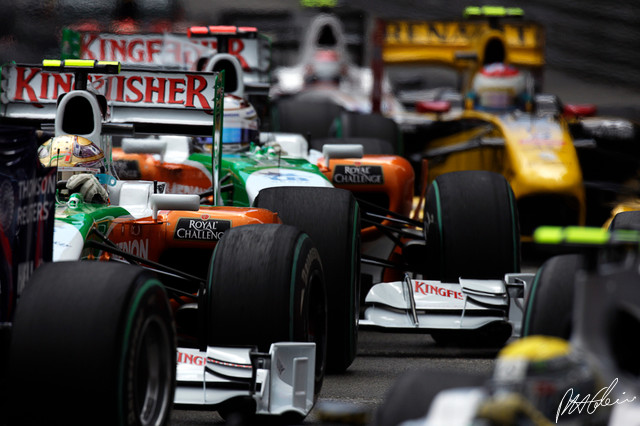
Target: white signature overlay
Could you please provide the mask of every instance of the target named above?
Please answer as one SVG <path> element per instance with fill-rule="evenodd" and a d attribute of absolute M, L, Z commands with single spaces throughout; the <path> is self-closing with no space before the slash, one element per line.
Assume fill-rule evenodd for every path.
<path fill-rule="evenodd" d="M 581 413 L 584 411 L 588 414 L 593 414 L 599 407 L 605 407 L 632 402 L 636 400 L 636 396 L 615 399 L 609 397 L 618 382 L 618 378 L 615 378 L 610 385 L 602 388 L 592 396 L 588 394 L 583 397 L 579 394 L 574 395 L 573 388 L 568 389 L 560 402 L 556 415 L 556 424 L 561 415 L 567 414 L 571 414 L 575 412 Z M 626 392 L 622 392 L 623 397 Z"/>

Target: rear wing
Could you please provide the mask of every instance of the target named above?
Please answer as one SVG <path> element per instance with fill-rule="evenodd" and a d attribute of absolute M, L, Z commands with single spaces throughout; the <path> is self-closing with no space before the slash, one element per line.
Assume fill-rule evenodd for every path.
<path fill-rule="evenodd" d="M 66 134 L 80 135 L 100 145 L 107 159 L 111 158 L 110 141 L 102 142 L 102 136 L 115 133 L 174 134 L 213 137 L 213 153 L 212 157 L 213 181 L 217 185 L 221 160 L 222 126 L 224 90 L 223 74 L 208 72 L 160 71 L 121 69 L 119 63 L 88 60 L 49 60 L 40 65 L 9 64 L 0 68 L 0 122 L 52 127 L 55 135 Z"/>
<path fill-rule="evenodd" d="M 213 114 L 222 98 L 221 77 L 216 73 L 164 70 L 160 71 L 123 69 L 118 74 L 107 74 L 95 69 L 86 76 L 88 91 L 95 93 L 103 103 L 102 119 L 105 129 L 111 124 L 133 124 L 137 132 L 150 133 L 170 133 L 212 135 L 214 129 Z M 0 117 L 8 121 L 43 123 L 55 121 L 59 97 L 75 89 L 74 73 L 68 69 L 62 71 L 40 65 L 8 64 L 1 67 L 0 82 Z M 104 62 L 83 61 L 100 65 Z"/>
<path fill-rule="evenodd" d="M 382 59 L 387 64 L 422 64 L 426 63 L 443 64 L 462 70 L 475 68 L 491 62 L 504 62 L 531 69 L 542 68 L 544 64 L 545 35 L 543 26 L 533 21 L 525 21 L 520 9 L 477 7 L 465 9 L 465 19 L 454 21 L 386 21 L 385 26 L 385 34 L 382 49 Z"/>
<path fill-rule="evenodd" d="M 193 70 L 195 64 L 200 57 L 213 52 L 212 47 L 191 42 L 185 34 L 119 34 L 102 32 L 78 31 L 65 27 L 62 31 L 61 59 L 86 59 L 104 61 L 117 61 L 126 66 L 161 68 L 174 68 L 182 70 Z"/>
<path fill-rule="evenodd" d="M 187 34 L 170 33 L 158 34 L 119 34 L 99 32 L 83 32 L 65 28 L 62 33 L 61 59 L 89 59 L 103 61 L 119 61 L 122 65 L 158 69 L 198 70 L 199 62 L 212 56 L 216 53 L 227 53 L 237 58 L 243 70 L 246 85 L 268 84 L 271 67 L 271 40 L 252 27 L 219 26 L 191 27 Z"/>

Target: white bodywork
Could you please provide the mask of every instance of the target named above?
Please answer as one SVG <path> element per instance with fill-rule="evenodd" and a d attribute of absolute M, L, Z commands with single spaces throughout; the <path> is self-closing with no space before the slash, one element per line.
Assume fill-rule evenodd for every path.
<path fill-rule="evenodd" d="M 315 98 L 329 98 L 347 110 L 370 114 L 372 110 L 371 97 L 374 81 L 372 69 L 359 67 L 351 61 L 347 47 L 347 42 L 344 30 L 340 21 L 336 16 L 329 14 L 320 14 L 314 18 L 310 24 L 301 47 L 298 63 L 289 67 L 281 67 L 274 70 L 274 82 L 271 87 L 270 96 L 274 98 L 299 94 L 309 101 Z M 319 51 L 332 51 L 336 53 L 341 70 L 339 82 L 335 84 L 309 84 L 305 79 L 310 69 L 314 67 L 314 55 Z M 393 93 L 391 85 L 387 78 L 383 78 L 382 89 L 382 112 L 390 116 L 395 116 L 404 112 L 404 108 Z M 335 37 L 334 44 L 328 45 L 320 43 L 321 34 L 328 28 Z"/>
<path fill-rule="evenodd" d="M 285 152 L 288 157 L 297 158 L 308 158 L 309 145 L 306 139 L 302 135 L 295 133 L 273 132 L 260 132 L 260 143 L 267 144 L 276 144 Z"/>
<path fill-rule="evenodd" d="M 333 185 L 325 178 L 317 174 L 300 170 L 275 167 L 269 168 L 261 169 L 251 174 L 246 181 L 246 189 L 250 204 L 252 204 L 258 194 L 261 190 L 266 188 L 287 186 L 314 187 L 333 187 Z"/>
<path fill-rule="evenodd" d="M 256 403 L 256 414 L 278 415 L 289 412 L 307 415 L 313 407 L 314 397 L 315 343 L 301 343 L 284 342 L 272 344 L 269 353 L 252 353 L 251 348 L 210 347 L 204 352 L 190 348 L 178 348 L 177 365 L 177 383 L 174 403 L 182 404 L 214 406 L 223 403 L 231 398 L 246 396 L 252 397 Z"/>
<path fill-rule="evenodd" d="M 256 402 L 257 414 L 269 414 L 276 415 L 291 412 L 307 415 L 313 406 L 315 391 L 315 343 L 284 342 L 272 344 L 269 353 L 256 353 L 247 348 L 229 347 L 208 347 L 205 352 L 186 348 L 178 348 L 178 361 L 176 367 L 177 385 L 175 396 L 175 403 L 213 406 L 220 404 L 231 398 L 242 396 L 252 397 Z M 133 219 L 152 217 L 156 219 L 159 210 L 188 210 L 197 211 L 201 208 L 199 195 L 175 194 L 164 194 L 164 184 L 145 181 L 119 181 L 111 175 L 107 182 L 110 206 L 124 208 Z M 66 133 L 64 128 L 66 105 L 71 105 L 74 100 L 85 99 L 87 107 L 91 107 L 94 124 L 90 133 L 80 135 L 102 140 L 102 124 L 97 98 L 82 90 L 68 92 L 58 106 L 53 102 L 48 102 L 48 108 L 35 108 L 31 105 L 2 105 L 0 115 L 31 118 L 29 108 L 54 114 L 56 135 Z M 80 259 L 85 243 L 83 236 L 76 226 L 63 222 L 62 217 L 72 217 L 75 209 L 82 209 L 82 205 L 73 194 L 67 203 L 58 206 L 60 216 L 55 220 L 53 261 Z M 154 117 L 166 124 L 172 120 L 179 124 L 201 124 L 204 117 L 208 126 L 212 124 L 212 117 L 205 112 L 192 122 L 181 122 L 180 115 L 171 112 L 165 115 L 150 113 L 145 117 Z M 185 148 L 184 139 L 167 138 L 168 142 L 148 146 L 150 152 L 165 155 L 170 149 L 171 141 Z M 133 117 L 135 122 L 144 123 L 145 114 L 129 116 L 124 112 L 119 118 Z M 3 73 L 23 72 L 10 65 L 2 69 Z M 111 145 L 103 145 L 105 157 L 111 158 Z M 199 97 L 205 103 L 207 99 L 214 99 L 213 92 Z M 204 74 L 197 74 L 195 78 L 204 84 L 207 80 Z M 180 157 L 180 150 L 172 150 L 172 155 L 176 158 Z M 34 68 L 34 73 L 44 74 L 40 68 Z M 118 116 L 115 109 L 110 117 Z"/>
<path fill-rule="evenodd" d="M 54 223 L 54 235 L 52 261 L 71 261 L 80 259 L 82 250 L 84 246 L 84 239 L 82 235 L 75 226 L 62 221 L 55 220 Z"/>
<path fill-rule="evenodd" d="M 407 276 L 404 281 L 385 282 L 374 285 L 366 296 L 364 317 L 358 324 L 365 326 L 404 330 L 453 330 L 460 329 L 473 330 L 494 322 L 508 322 L 512 325 L 514 336 L 519 336 L 521 327 L 523 296 L 526 292 L 526 288 L 532 281 L 535 274 L 507 274 L 504 280 L 486 280 L 460 279 L 458 283 L 444 283 L 440 281 L 412 279 Z"/>

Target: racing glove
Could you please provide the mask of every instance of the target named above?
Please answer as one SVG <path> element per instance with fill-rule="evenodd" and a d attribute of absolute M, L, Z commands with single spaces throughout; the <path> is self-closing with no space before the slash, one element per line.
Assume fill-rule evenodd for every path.
<path fill-rule="evenodd" d="M 95 203 L 107 203 L 108 199 L 108 193 L 93 174 L 87 173 L 72 175 L 67 181 L 66 186 L 71 192 L 77 192 L 81 194 L 86 202 Z"/>

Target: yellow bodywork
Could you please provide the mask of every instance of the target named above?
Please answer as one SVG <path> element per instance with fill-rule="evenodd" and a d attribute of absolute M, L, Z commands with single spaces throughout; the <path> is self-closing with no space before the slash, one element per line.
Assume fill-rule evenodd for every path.
<path fill-rule="evenodd" d="M 386 21 L 385 35 L 382 52 L 383 62 L 388 65 L 415 64 L 438 64 L 450 66 L 461 71 L 467 71 L 471 74 L 490 59 L 485 57 L 492 43 L 500 43 L 504 48 L 504 58 L 500 61 L 534 71 L 541 70 L 545 63 L 544 55 L 545 41 L 544 28 L 536 22 L 517 20 L 499 21 L 493 24 L 487 20 L 471 20 L 467 21 Z"/>
<path fill-rule="evenodd" d="M 621 201 L 612 208 L 610 216 L 603 225 L 603 228 L 608 229 L 615 216 L 619 213 L 634 211 L 640 211 L 640 199 L 635 198 L 631 198 L 626 200 Z"/>
<path fill-rule="evenodd" d="M 584 225 L 586 218 L 586 206 L 585 193 L 579 159 L 566 123 L 563 119 L 550 114 L 541 116 L 523 112 L 515 112 L 499 115 L 473 110 L 465 110 L 451 116 L 450 121 L 468 122 L 469 129 L 429 142 L 423 153 L 431 157 L 429 164 L 429 182 L 444 173 L 461 170 L 488 170 L 502 174 L 510 184 L 517 200 L 533 196 L 552 195 L 575 200 L 578 207 L 577 225 Z M 462 147 L 461 151 L 439 156 L 431 155 L 442 151 L 448 147 Z M 441 118 L 441 123 L 448 120 Z"/>
<path fill-rule="evenodd" d="M 510 184 L 518 201 L 527 199 L 524 205 L 529 210 L 528 227 L 535 225 L 539 216 L 542 223 L 553 218 L 550 209 L 567 206 L 571 212 L 564 220 L 572 223 L 556 223 L 556 225 L 584 225 L 586 220 L 585 190 L 578 156 L 565 119 L 555 114 L 540 115 L 529 111 L 518 111 L 497 114 L 466 107 L 443 113 L 423 113 L 424 121 L 433 123 L 438 135 L 424 143 L 422 152 L 429 160 L 429 181 L 444 173 L 461 170 L 488 170 L 503 174 Z M 502 62 L 527 70 L 539 84 L 544 66 L 545 35 L 543 26 L 536 22 L 510 17 L 505 12 L 498 20 L 486 14 L 480 19 L 463 19 L 456 21 L 386 21 L 382 57 L 385 66 L 404 65 L 444 65 L 456 70 L 460 76 L 460 89 L 463 94 L 468 90 L 472 76 L 486 63 Z M 549 207 L 541 204 L 549 200 Z M 495 8 L 502 14 L 504 8 Z M 529 234 L 523 233 L 524 241 Z"/>

